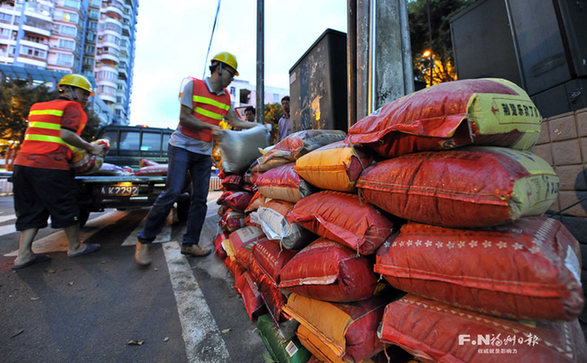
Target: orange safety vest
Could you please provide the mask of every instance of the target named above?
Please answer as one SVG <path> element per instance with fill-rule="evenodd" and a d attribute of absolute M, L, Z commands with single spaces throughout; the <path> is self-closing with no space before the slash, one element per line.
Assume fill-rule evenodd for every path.
<path fill-rule="evenodd" d="M 61 121 L 65 108 L 69 105 L 79 108 L 82 118 L 77 133 L 80 136 L 87 122 L 87 116 L 78 102 L 66 100 L 55 100 L 57 101 L 42 102 L 33 104 L 28 115 L 28 125 L 20 151 L 25 153 L 36 154 L 43 154 L 55 151 L 65 145 L 68 149 L 68 156 L 70 159 L 73 146 L 65 142 L 60 136 L 61 130 Z"/>
<path fill-rule="evenodd" d="M 192 104 L 193 116 L 209 124 L 218 126 L 222 120 L 227 114 L 231 106 L 230 96 L 225 88 L 224 95 L 218 95 L 211 93 L 203 80 L 193 78 L 193 99 Z M 211 142 L 213 138 L 211 130 L 207 129 L 196 129 L 181 125 L 181 130 L 182 134 L 200 140 L 207 142 Z"/>

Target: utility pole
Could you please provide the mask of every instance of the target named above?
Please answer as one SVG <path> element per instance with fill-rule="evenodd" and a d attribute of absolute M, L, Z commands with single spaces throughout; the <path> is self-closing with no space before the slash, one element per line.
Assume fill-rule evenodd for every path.
<path fill-rule="evenodd" d="M 264 0 L 257 0 L 257 59 L 256 66 L 257 64 L 256 83 L 256 108 L 257 122 L 263 124 L 264 122 Z"/>

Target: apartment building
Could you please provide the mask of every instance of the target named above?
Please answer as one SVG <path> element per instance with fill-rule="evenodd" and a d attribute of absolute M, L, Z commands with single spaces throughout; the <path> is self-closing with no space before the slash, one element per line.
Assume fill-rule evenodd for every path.
<path fill-rule="evenodd" d="M 51 83 L 54 87 L 62 76 L 68 73 L 82 73 L 94 83 L 96 96 L 90 108 L 95 110 L 104 123 L 129 124 L 130 96 L 132 89 L 132 76 L 134 61 L 136 24 L 138 8 L 138 0 L 15 0 L 2 2 L 0 8 L 0 76 L 32 79 L 36 83 Z"/>

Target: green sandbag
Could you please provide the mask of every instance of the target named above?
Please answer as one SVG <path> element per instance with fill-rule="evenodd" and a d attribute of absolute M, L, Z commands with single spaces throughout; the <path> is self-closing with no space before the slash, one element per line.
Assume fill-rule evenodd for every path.
<path fill-rule="evenodd" d="M 281 363 L 305 363 L 310 359 L 311 353 L 306 348 L 302 346 L 298 339 L 295 337 L 290 340 L 285 340 L 279 330 L 277 330 L 275 324 L 269 315 L 266 314 L 259 317 L 257 321 L 257 331 L 263 340 L 266 347 L 274 361 Z"/>

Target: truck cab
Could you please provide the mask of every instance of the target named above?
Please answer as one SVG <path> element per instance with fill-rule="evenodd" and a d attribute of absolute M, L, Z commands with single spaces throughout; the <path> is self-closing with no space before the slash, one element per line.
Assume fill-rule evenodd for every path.
<path fill-rule="evenodd" d="M 104 128 L 98 132 L 97 138 L 109 139 L 110 144 L 110 148 L 105 158 L 105 162 L 121 166 L 128 166 L 136 170 L 139 166 L 139 160 L 143 158 L 162 164 L 168 164 L 167 147 L 169 139 L 174 130 L 167 128 L 157 128 L 142 126 L 116 126 L 112 125 Z"/>

